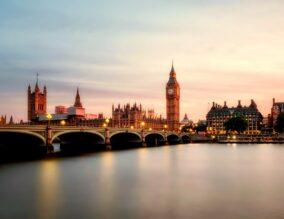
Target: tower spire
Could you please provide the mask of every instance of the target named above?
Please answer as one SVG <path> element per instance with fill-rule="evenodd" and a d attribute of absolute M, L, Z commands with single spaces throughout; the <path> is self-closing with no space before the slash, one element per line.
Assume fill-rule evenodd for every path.
<path fill-rule="evenodd" d="M 37 71 L 37 78 L 35 88 L 36 92 L 37 91 L 39 90 L 39 86 L 38 81 L 39 73 Z"/>
<path fill-rule="evenodd" d="M 77 87 L 77 91 L 75 99 L 74 107 L 81 107 L 82 109 L 82 104 L 80 100 L 79 87 Z"/>
<path fill-rule="evenodd" d="M 174 66 L 174 62 L 172 58 L 172 65 L 170 74 L 173 75 L 171 74 L 175 74 Z"/>

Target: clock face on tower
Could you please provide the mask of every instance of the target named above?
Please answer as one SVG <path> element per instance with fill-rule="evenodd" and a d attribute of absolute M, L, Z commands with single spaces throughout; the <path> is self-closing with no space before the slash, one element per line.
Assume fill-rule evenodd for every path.
<path fill-rule="evenodd" d="M 168 94 L 171 95 L 175 92 L 174 91 L 173 89 L 168 89 Z"/>

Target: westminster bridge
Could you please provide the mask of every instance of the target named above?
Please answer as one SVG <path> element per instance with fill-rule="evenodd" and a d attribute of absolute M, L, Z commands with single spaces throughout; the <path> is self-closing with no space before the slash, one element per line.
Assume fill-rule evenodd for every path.
<path fill-rule="evenodd" d="M 58 126 L 22 125 L 6 125 L 4 126 L 0 126 L 0 148 L 11 147 L 16 146 L 24 150 L 30 147 L 38 147 L 42 149 L 44 148 L 52 152 L 54 143 L 60 143 L 61 149 L 75 148 L 78 149 L 86 147 L 94 149 L 98 148 L 105 149 L 112 149 L 127 145 L 131 147 L 144 146 L 156 146 L 170 144 L 188 143 L 192 141 L 192 136 L 187 133 L 173 132 L 165 130 L 151 130 L 141 129 L 119 128 L 106 128 L 78 126 Z"/>

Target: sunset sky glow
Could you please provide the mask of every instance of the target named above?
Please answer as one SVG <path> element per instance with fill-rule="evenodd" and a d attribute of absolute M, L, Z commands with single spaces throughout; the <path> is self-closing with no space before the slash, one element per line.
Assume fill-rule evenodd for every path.
<path fill-rule="evenodd" d="M 254 99 L 263 115 L 267 116 L 272 104 L 272 98 L 284 102 L 284 0 L 182 0 L 178 1 L 168 0 L 146 0 L 142 1 L 130 0 L 119 1 L 111 0 L 102 1 L 86 0 L 39 1 L 33 0 L 11 0 L 0 2 L 0 114 L 12 115 L 17 119 L 27 119 L 27 85 L 35 86 L 36 75 L 39 71 L 41 88 L 45 83 L 48 90 L 48 111 L 53 112 L 56 105 L 73 106 L 77 85 L 80 89 L 81 99 L 87 113 L 103 113 L 107 116 L 111 116 L 111 104 L 141 102 L 145 108 L 154 108 L 156 113 L 164 115 L 166 110 L 165 87 L 170 73 L 172 58 L 181 88 L 181 118 L 186 112 L 192 120 L 204 119 L 212 101 L 222 104 L 225 100 L 229 106 L 236 106 L 238 100 L 242 100 L 243 105 L 249 105 L 250 99 Z"/>

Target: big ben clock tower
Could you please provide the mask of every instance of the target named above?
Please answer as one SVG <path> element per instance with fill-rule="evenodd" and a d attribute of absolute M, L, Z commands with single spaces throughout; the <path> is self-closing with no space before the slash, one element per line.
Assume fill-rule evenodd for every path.
<path fill-rule="evenodd" d="M 180 116 L 179 118 L 180 110 L 180 88 L 179 84 L 176 79 L 176 72 L 175 72 L 173 64 L 172 65 L 172 66 L 170 74 L 169 79 L 166 86 L 166 97 L 167 113 L 167 117 L 168 129 L 171 130 L 178 130 L 179 128 L 179 122 Z"/>

